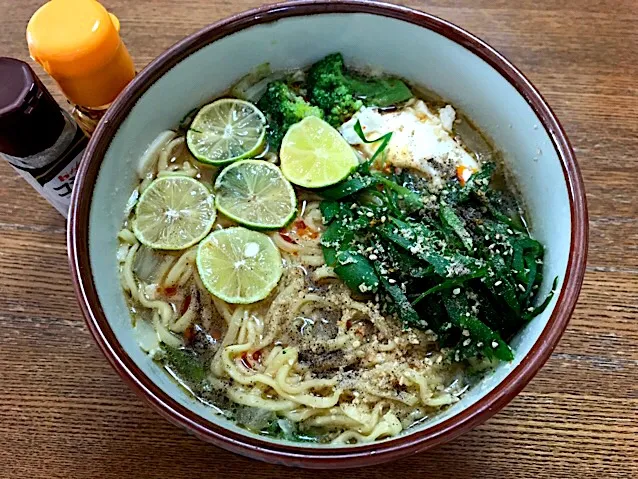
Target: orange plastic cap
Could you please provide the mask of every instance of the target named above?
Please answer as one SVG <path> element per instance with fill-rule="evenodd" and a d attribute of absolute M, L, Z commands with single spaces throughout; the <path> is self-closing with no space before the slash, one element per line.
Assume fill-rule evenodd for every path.
<path fill-rule="evenodd" d="M 51 0 L 38 9 L 32 17 L 27 27 L 27 40 L 31 56 L 55 79 L 64 93 L 71 102 L 84 107 L 100 107 L 110 104 L 135 75 L 135 69 L 130 56 L 119 35 L 119 21 L 95 0 Z"/>

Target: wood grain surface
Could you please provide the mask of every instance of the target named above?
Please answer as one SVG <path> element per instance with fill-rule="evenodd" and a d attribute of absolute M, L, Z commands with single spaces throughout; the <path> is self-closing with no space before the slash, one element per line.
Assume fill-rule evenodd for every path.
<path fill-rule="evenodd" d="M 64 220 L 5 163 L 0 164 L 0 478 L 249 478 L 310 477 L 384 478 L 388 477 L 465 478 L 638 478 L 638 205 L 636 201 L 638 160 L 638 0 L 436 0 L 407 2 L 411 6 L 439 15 L 477 34 L 502 52 L 534 82 L 559 116 L 575 148 L 586 183 L 591 221 L 590 254 L 583 292 L 565 336 L 544 369 L 510 405 L 485 424 L 448 445 L 390 465 L 338 473 L 306 472 L 253 462 L 203 443 L 166 422 L 132 393 L 111 368 L 88 334 L 74 296 L 66 259 Z M 180 38 L 211 22 L 261 3 L 257 0 L 104 0 L 104 4 L 120 18 L 123 36 L 139 69 Z M 0 0 L 0 55 L 28 59 L 24 32 L 28 19 L 43 0 Z M 55 85 L 36 67 L 47 85 L 62 100 Z"/>

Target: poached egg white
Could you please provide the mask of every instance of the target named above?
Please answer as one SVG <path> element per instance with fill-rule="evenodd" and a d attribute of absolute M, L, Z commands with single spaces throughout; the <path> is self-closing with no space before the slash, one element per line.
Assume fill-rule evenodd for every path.
<path fill-rule="evenodd" d="M 358 120 L 367 139 L 377 138 L 392 131 L 392 137 L 385 151 L 386 161 L 395 167 L 412 169 L 422 173 L 431 180 L 431 185 L 436 189 L 443 187 L 447 179 L 454 174 L 460 165 L 474 172 L 480 169 L 479 164 L 474 156 L 466 151 L 461 143 L 454 137 L 453 126 L 456 116 L 455 110 L 449 105 L 441 108 L 436 115 L 422 100 L 412 100 L 401 109 L 389 112 L 380 112 L 376 107 L 364 107 L 339 128 L 340 133 L 351 145 L 355 146 L 367 160 L 378 149 L 379 143 L 364 143 L 353 128 Z"/>

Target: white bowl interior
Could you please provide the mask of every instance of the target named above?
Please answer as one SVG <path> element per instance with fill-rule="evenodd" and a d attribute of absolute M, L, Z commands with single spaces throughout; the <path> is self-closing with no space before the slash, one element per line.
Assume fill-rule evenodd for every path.
<path fill-rule="evenodd" d="M 542 297 L 550 289 L 552 278 L 558 275 L 560 288 L 566 272 L 572 225 L 567 191 L 562 169 L 549 135 L 534 112 L 512 85 L 487 63 L 466 49 L 443 36 L 421 27 L 398 20 L 371 14 L 327 14 L 302 17 L 291 17 L 267 24 L 255 26 L 223 38 L 201 49 L 185 59 L 149 88 L 130 112 L 110 144 L 96 181 L 90 214 L 89 233 L 89 254 L 97 292 L 109 323 L 126 352 L 146 375 L 168 394 L 201 416 L 243 434 L 249 433 L 220 417 L 185 393 L 138 346 L 131 327 L 131 322 L 118 276 L 116 256 L 117 243 L 116 236 L 122 224 L 126 202 L 136 181 L 135 167 L 139 157 L 159 132 L 176 126 L 185 113 L 222 93 L 239 78 L 264 61 L 269 61 L 274 69 L 286 69 L 305 66 L 332 52 L 342 51 L 348 64 L 377 68 L 430 88 L 468 115 L 494 142 L 504 153 L 507 162 L 519 182 L 520 191 L 526 202 L 534 236 L 547 247 Z M 556 296 L 544 313 L 532 321 L 514 340 L 515 360 L 509 364 L 501 364 L 496 371 L 467 393 L 462 400 L 432 420 L 414 429 L 421 430 L 452 416 L 476 402 L 501 382 L 527 355 L 547 323 L 556 302 Z"/>

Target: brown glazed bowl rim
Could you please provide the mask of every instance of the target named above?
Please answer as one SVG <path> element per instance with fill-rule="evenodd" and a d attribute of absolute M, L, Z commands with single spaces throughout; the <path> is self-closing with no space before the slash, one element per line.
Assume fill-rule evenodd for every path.
<path fill-rule="evenodd" d="M 409 8 L 366 0 L 318 1 L 302 0 L 262 7 L 239 14 L 206 27 L 175 44 L 147 66 L 122 93 L 101 121 L 88 146 L 76 179 L 69 218 L 68 251 L 75 290 L 87 324 L 97 343 L 114 368 L 138 395 L 146 399 L 155 409 L 172 422 L 183 427 L 200 438 L 231 451 L 268 462 L 315 468 L 357 467 L 390 461 L 446 442 L 482 423 L 502 408 L 518 394 L 548 359 L 563 333 L 575 306 L 584 276 L 588 243 L 587 207 L 583 183 L 573 150 L 561 125 L 540 94 L 521 72 L 489 45 L 466 31 L 444 20 Z M 567 271 L 556 305 L 546 326 L 527 356 L 503 381 L 479 401 L 450 418 L 427 429 L 381 442 L 358 446 L 321 448 L 274 443 L 229 430 L 197 415 L 166 394 L 137 367 L 118 342 L 99 302 L 88 255 L 89 214 L 94 185 L 104 156 L 114 135 L 134 104 L 149 87 L 178 62 L 204 46 L 232 33 L 259 24 L 269 23 L 286 17 L 303 16 L 323 13 L 368 13 L 402 20 L 434 31 L 461 45 L 488 63 L 513 85 L 532 108 L 550 135 L 561 163 L 569 198 L 572 229 Z"/>

